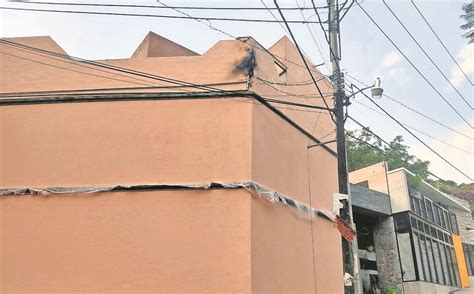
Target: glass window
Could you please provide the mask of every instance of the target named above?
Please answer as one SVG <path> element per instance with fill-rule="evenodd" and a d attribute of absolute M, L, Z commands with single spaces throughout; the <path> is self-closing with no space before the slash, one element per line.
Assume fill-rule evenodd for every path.
<path fill-rule="evenodd" d="M 453 267 L 452 269 L 454 273 L 454 281 L 453 286 L 459 287 L 460 282 L 459 284 L 460 278 L 459 280 L 459 275 L 456 258 L 455 255 L 454 250 L 453 248 L 449 248 L 451 260 L 452 260 Z"/>
<path fill-rule="evenodd" d="M 435 267 L 437 273 L 438 281 L 441 284 L 445 284 L 443 269 L 441 261 L 440 252 L 438 245 L 438 242 L 432 240 L 433 254 L 434 255 Z"/>
<path fill-rule="evenodd" d="M 426 244 L 428 256 L 428 261 L 431 274 L 432 278 L 433 278 L 433 282 L 438 283 L 439 283 L 437 276 L 436 269 L 435 271 L 436 266 L 434 262 L 433 253 L 433 248 L 431 242 L 432 241 L 428 238 L 426 238 Z"/>
<path fill-rule="evenodd" d="M 443 273 L 446 286 L 447 285 L 451 285 L 451 275 L 447 260 L 446 255 L 446 249 L 444 244 L 440 243 L 439 244 L 440 250 L 441 262 L 443 266 Z"/>
<path fill-rule="evenodd" d="M 410 218 L 410 219 L 412 227 L 415 227 L 413 228 L 418 229 L 418 221 L 413 217 Z"/>
<path fill-rule="evenodd" d="M 457 223 L 457 219 L 455 214 L 450 214 L 450 218 L 451 222 L 452 232 L 456 234 L 459 234 L 458 224 Z"/>
<path fill-rule="evenodd" d="M 424 198 L 420 199 L 421 212 L 421 216 L 426 219 L 427 218 L 427 214 L 424 200 L 422 199 Z"/>
<path fill-rule="evenodd" d="M 395 223 L 395 227 L 397 232 L 401 233 L 406 232 L 408 232 L 410 228 L 410 220 L 408 216 L 408 214 L 401 214 L 394 217 Z"/>
<path fill-rule="evenodd" d="M 424 226 L 422 221 L 418 221 L 418 229 L 422 232 L 424 232 Z"/>
<path fill-rule="evenodd" d="M 433 227 L 430 226 L 430 235 L 435 238 L 437 238 L 437 230 Z"/>
<path fill-rule="evenodd" d="M 424 230 L 425 234 L 428 234 L 429 236 L 430 232 L 430 226 L 428 224 L 424 224 Z"/>
<path fill-rule="evenodd" d="M 441 230 L 437 230 L 438 235 L 437 238 L 442 241 L 444 241 L 444 235 L 442 231 Z"/>
<path fill-rule="evenodd" d="M 433 215 L 433 210 L 432 203 L 429 199 L 425 198 L 424 197 L 425 203 L 427 214 L 427 219 L 432 222 L 434 222 Z"/>
<path fill-rule="evenodd" d="M 432 282 L 433 280 L 431 276 L 431 272 L 429 271 L 428 256 L 428 250 L 427 252 L 425 237 L 422 235 L 420 235 L 420 249 L 423 265 L 424 270 L 425 268 L 425 281 Z"/>
<path fill-rule="evenodd" d="M 440 226 L 444 228 L 446 228 L 445 218 L 444 214 L 445 214 L 444 210 L 441 208 L 439 209 L 440 219 Z"/>
<path fill-rule="evenodd" d="M 412 250 L 410 238 L 410 233 L 397 233 L 398 246 L 399 250 L 403 276 L 403 281 L 412 281 L 416 280 Z"/>
<path fill-rule="evenodd" d="M 415 214 L 420 215 L 421 215 L 420 199 L 414 198 L 413 197 L 414 201 L 415 209 Z"/>
<path fill-rule="evenodd" d="M 468 274 L 471 276 L 472 276 L 472 268 L 470 254 L 469 250 L 470 248 L 469 244 L 464 244 L 463 242 L 462 246 L 464 251 L 464 258 L 466 261 L 466 265 Z"/>
<path fill-rule="evenodd" d="M 445 217 L 446 228 L 448 231 L 452 231 L 450 221 L 449 213 L 446 210 L 444 215 Z"/>
<path fill-rule="evenodd" d="M 444 234 L 444 238 L 445 236 L 444 241 L 447 243 L 451 242 L 450 241 L 450 236 L 448 234 Z"/>
<path fill-rule="evenodd" d="M 424 274 L 425 270 L 423 267 L 422 259 L 421 255 L 420 246 L 420 241 L 417 233 L 413 233 L 413 238 L 415 250 L 416 260 L 419 277 L 420 280 L 425 281 Z"/>
<path fill-rule="evenodd" d="M 469 244 L 469 257 L 471 268 L 472 275 L 474 275 L 474 245 Z"/>
<path fill-rule="evenodd" d="M 438 206 L 435 204 L 433 204 L 433 208 L 434 220 L 434 224 L 435 222 L 438 226 L 440 223 L 439 217 Z"/>

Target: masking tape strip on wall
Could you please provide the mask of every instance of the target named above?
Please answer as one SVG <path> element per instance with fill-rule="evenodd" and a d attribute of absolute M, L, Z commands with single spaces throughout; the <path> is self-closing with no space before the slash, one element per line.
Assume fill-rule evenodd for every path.
<path fill-rule="evenodd" d="M 316 215 L 330 221 L 335 221 L 335 214 L 328 211 L 314 209 L 307 205 L 278 192 L 267 188 L 255 182 L 232 182 L 228 183 L 218 182 L 209 182 L 211 183 L 193 184 L 154 184 L 132 185 L 98 186 L 70 187 L 29 188 L 0 189 L 0 196 L 31 195 L 71 194 L 85 194 L 109 192 L 120 191 L 135 191 L 152 190 L 195 189 L 199 190 L 216 189 L 245 189 L 253 196 L 257 198 L 263 198 L 271 203 L 275 203 L 279 202 L 290 208 L 298 217 L 309 220 L 313 220 Z"/>

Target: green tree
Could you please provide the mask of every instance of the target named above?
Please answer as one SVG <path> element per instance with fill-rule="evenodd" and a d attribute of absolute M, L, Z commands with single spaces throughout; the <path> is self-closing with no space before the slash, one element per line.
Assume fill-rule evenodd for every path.
<path fill-rule="evenodd" d="M 458 185 L 456 182 L 449 180 L 436 180 L 429 178 L 429 173 L 428 169 L 430 161 L 422 161 L 409 153 L 409 147 L 404 144 L 403 136 L 397 136 L 390 142 L 390 146 L 386 146 L 367 129 L 357 131 L 346 131 L 346 143 L 349 171 L 360 169 L 385 160 L 391 170 L 403 167 L 415 174 L 416 176 L 412 183 L 416 185 L 419 181 L 424 180 L 443 192 L 467 200 L 474 205 L 474 183 L 463 183 Z"/>
<path fill-rule="evenodd" d="M 348 161 L 348 167 L 350 171 L 352 171 L 383 161 L 387 162 L 389 168 L 393 170 L 398 168 L 403 167 L 409 170 L 416 175 L 416 180 L 428 180 L 429 171 L 428 171 L 429 161 L 423 161 L 408 153 L 409 147 L 404 144 L 403 136 L 397 136 L 390 143 L 389 141 L 390 146 L 383 145 L 381 141 L 370 133 L 369 130 L 364 129 L 360 131 L 347 131 L 346 142 Z"/>
<path fill-rule="evenodd" d="M 464 12 L 465 13 L 460 16 L 465 22 L 464 24 L 459 27 L 467 32 L 462 36 L 468 39 L 468 43 L 473 43 L 474 41 L 474 1 L 469 2 L 471 3 L 467 3 L 463 4 L 462 8 Z"/>

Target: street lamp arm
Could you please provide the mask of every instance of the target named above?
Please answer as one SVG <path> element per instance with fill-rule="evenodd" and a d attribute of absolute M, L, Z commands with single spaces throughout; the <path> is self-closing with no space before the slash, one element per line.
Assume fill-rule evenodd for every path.
<path fill-rule="evenodd" d="M 374 87 L 376 85 L 371 85 L 373 86 L 370 86 L 360 89 L 355 86 L 358 90 L 359 91 L 355 92 L 348 96 L 345 97 L 350 98 L 363 91 Z"/>

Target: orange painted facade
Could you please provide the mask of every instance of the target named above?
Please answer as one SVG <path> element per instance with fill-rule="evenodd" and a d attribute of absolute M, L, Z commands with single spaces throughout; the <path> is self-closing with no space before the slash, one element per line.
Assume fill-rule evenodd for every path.
<path fill-rule="evenodd" d="M 332 211 L 332 195 L 337 189 L 336 157 L 323 148 L 306 149 L 313 140 L 308 134 L 318 138 L 332 132 L 334 126 L 328 114 L 275 104 L 272 109 L 249 97 L 236 94 L 225 98 L 208 97 L 193 100 L 193 93 L 181 99 L 153 98 L 139 94 L 183 93 L 187 91 L 203 92 L 189 87 L 155 88 L 169 84 L 144 78 L 126 77 L 69 62 L 51 59 L 1 45 L 1 56 L 0 71 L 7 74 L 0 81 L 1 166 L 0 189 L 35 187 L 75 187 L 92 186 L 253 181 L 316 208 Z M 179 292 L 208 293 L 226 292 L 247 293 L 343 293 L 341 236 L 331 223 L 318 217 L 314 222 L 300 218 L 284 205 L 254 197 L 246 190 L 211 189 L 107 192 L 94 194 L 28 195 L 0 196 L 0 276 L 4 293 L 72 293 L 160 293 Z M 281 60 L 287 72 L 280 76 L 274 57 L 264 50 L 256 50 L 258 43 L 248 38 L 249 45 L 240 41 L 220 41 L 202 55 L 193 55 L 185 50 L 178 56 L 159 57 L 160 49 L 136 51 L 141 55 L 151 52 L 155 56 L 103 61 L 110 64 L 200 84 L 212 83 L 221 90 L 244 91 L 270 98 L 322 106 L 321 99 L 307 96 L 315 91 L 314 86 L 284 87 L 281 83 L 289 84 L 309 78 L 296 54 L 296 48 L 285 38 L 268 50 L 291 61 Z M 40 97 L 103 97 L 79 103 L 37 103 L 39 91 L 52 91 Z M 57 52 L 62 50 L 50 38 L 11 39 L 11 40 Z M 236 70 L 254 47 L 256 66 L 251 77 L 245 70 Z M 21 103 L 4 103 L 16 98 L 12 92 L 23 92 Z M 329 84 L 321 79 L 320 84 L 324 92 L 330 92 Z M 137 95 L 123 102 L 119 97 L 133 93 Z M 56 65 L 52 67 L 29 61 L 24 58 Z M 148 83 L 154 86 L 135 85 L 130 82 Z M 90 73 L 109 77 L 100 78 Z"/>
<path fill-rule="evenodd" d="M 452 234 L 452 236 L 454 248 L 457 264 L 459 272 L 460 280 L 461 284 L 461 288 L 466 288 L 470 287 L 469 279 L 468 274 L 466 263 L 465 256 L 462 244 L 462 241 L 460 236 L 455 234 Z"/>

